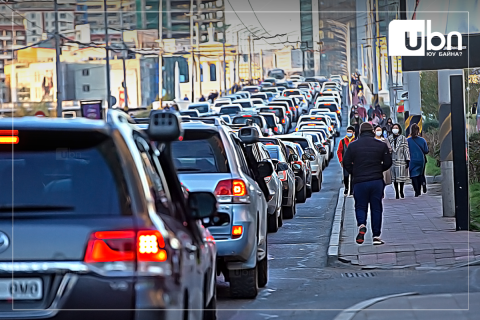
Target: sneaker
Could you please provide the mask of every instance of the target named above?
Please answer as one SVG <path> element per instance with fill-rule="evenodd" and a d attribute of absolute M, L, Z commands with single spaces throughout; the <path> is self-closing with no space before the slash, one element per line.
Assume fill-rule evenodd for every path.
<path fill-rule="evenodd" d="M 348 195 L 348 191 L 349 190 L 345 189 L 344 194 L 344 196 L 347 196 Z"/>
<path fill-rule="evenodd" d="M 378 237 L 373 237 L 373 245 L 380 245 L 384 244 L 384 241 L 380 239 L 382 238 Z"/>
<path fill-rule="evenodd" d="M 353 194 L 349 194 L 348 197 L 351 198 L 353 197 Z"/>
<path fill-rule="evenodd" d="M 423 193 L 426 194 L 427 193 L 427 189 L 426 185 L 423 185 Z"/>
<path fill-rule="evenodd" d="M 364 225 L 360 225 L 359 228 L 358 234 L 356 238 L 357 245 L 358 244 L 363 244 L 364 240 L 365 233 L 367 232 L 366 226 Z"/>

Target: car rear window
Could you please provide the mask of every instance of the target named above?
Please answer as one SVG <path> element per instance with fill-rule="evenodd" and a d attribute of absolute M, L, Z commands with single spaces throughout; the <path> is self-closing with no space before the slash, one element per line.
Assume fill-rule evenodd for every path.
<path fill-rule="evenodd" d="M 259 111 L 262 112 L 273 113 L 278 117 L 281 119 L 284 118 L 284 114 L 282 109 L 278 108 L 260 108 Z"/>
<path fill-rule="evenodd" d="M 221 114 L 232 115 L 237 113 L 241 111 L 241 108 L 239 107 L 222 107 L 222 108 L 219 113 Z"/>
<path fill-rule="evenodd" d="M 259 91 L 258 87 L 247 87 L 242 89 L 243 91 L 247 91 L 253 93 L 251 92 L 255 93 L 259 92 Z"/>
<path fill-rule="evenodd" d="M 201 113 L 206 113 L 210 110 L 209 109 L 208 105 L 191 105 L 187 108 L 190 109 L 190 110 L 193 109 L 199 110 L 197 111 Z"/>
<path fill-rule="evenodd" d="M 224 145 L 218 133 L 205 130 L 185 130 L 183 141 L 177 141 L 172 143 L 172 154 L 176 168 L 179 173 L 226 173 L 230 172 L 228 165 L 228 161 Z"/>
<path fill-rule="evenodd" d="M 264 118 L 266 122 L 268 127 L 271 128 L 275 127 L 276 126 L 275 122 L 274 115 L 268 116 L 270 115 L 262 115 Z"/>
<path fill-rule="evenodd" d="M 120 158 L 114 142 L 111 137 L 97 131 L 19 130 L 18 134 L 19 140 L 18 144 L 13 145 L 0 145 L 0 176 L 3 182 L 0 188 L 0 214 L 4 215 L 13 212 L 16 216 L 27 215 L 71 215 L 92 216 L 131 215 L 127 202 L 128 194 Z"/>
<path fill-rule="evenodd" d="M 300 93 L 296 90 L 294 91 L 288 91 L 284 92 L 284 96 L 288 96 L 286 97 L 293 95 L 299 95 Z"/>
<path fill-rule="evenodd" d="M 297 84 L 297 88 L 305 88 L 310 89 L 310 86 L 306 84 L 299 84 L 298 86 Z"/>
<path fill-rule="evenodd" d="M 232 104 L 228 101 L 221 101 L 223 102 L 219 102 L 215 103 L 215 107 L 220 107 L 222 106 Z"/>
<path fill-rule="evenodd" d="M 252 104 L 249 102 L 236 102 L 242 106 L 242 108 L 252 108 Z"/>
<path fill-rule="evenodd" d="M 182 115 L 194 117 L 197 117 L 199 114 L 197 112 L 193 111 L 182 111 L 181 114 Z"/>
<path fill-rule="evenodd" d="M 255 94 L 251 96 L 252 99 L 257 98 L 262 99 L 266 99 L 266 94 Z"/>
<path fill-rule="evenodd" d="M 232 124 L 247 124 L 248 119 L 249 120 L 253 120 L 253 122 L 257 124 L 261 127 L 263 126 L 263 124 L 261 120 L 261 118 L 257 117 L 246 117 L 240 116 L 242 117 L 235 117 L 232 122 Z"/>
<path fill-rule="evenodd" d="M 282 138 L 282 140 L 284 140 L 300 144 L 300 146 L 304 149 L 308 147 L 309 147 L 307 139 L 301 138 L 287 137 L 289 138 Z"/>
<path fill-rule="evenodd" d="M 335 104 L 331 103 L 320 103 L 316 106 L 319 108 L 327 108 L 331 111 L 333 112 L 337 111 L 337 106 Z"/>

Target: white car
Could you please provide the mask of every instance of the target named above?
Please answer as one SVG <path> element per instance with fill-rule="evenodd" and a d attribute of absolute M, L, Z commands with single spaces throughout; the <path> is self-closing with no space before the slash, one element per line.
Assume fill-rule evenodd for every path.
<path fill-rule="evenodd" d="M 291 82 L 292 80 L 296 80 L 302 82 L 306 79 L 302 76 L 298 75 L 291 75 L 290 78 Z"/>
<path fill-rule="evenodd" d="M 262 107 L 266 105 L 264 100 L 259 98 L 255 98 L 251 99 L 252 104 L 256 107 Z"/>
<path fill-rule="evenodd" d="M 335 145 L 335 140 L 331 130 L 330 131 L 328 126 L 323 124 L 307 123 L 303 123 L 300 127 L 298 132 L 310 131 L 317 132 L 323 131 L 326 133 L 329 145 L 330 145 L 330 158 L 334 157 L 333 156 L 333 152 Z"/>
<path fill-rule="evenodd" d="M 241 94 L 246 94 L 248 97 L 249 99 L 251 96 L 251 92 L 247 91 L 239 91 L 237 92 L 236 93 L 236 94 L 240 93 Z"/>
<path fill-rule="evenodd" d="M 342 101 L 341 97 L 338 92 L 334 91 L 324 91 L 326 92 L 321 92 L 317 98 L 317 100 L 320 98 L 334 98 L 336 102 L 340 105 L 341 105 L 341 101 Z"/>
<path fill-rule="evenodd" d="M 304 95 L 300 94 L 302 95 L 293 95 L 289 97 L 291 98 L 295 98 L 298 102 L 298 108 L 299 114 L 307 114 L 309 109 L 309 105 Z"/>
<path fill-rule="evenodd" d="M 253 111 L 255 107 L 255 106 L 250 99 L 240 99 L 235 101 L 235 104 L 237 104 L 241 105 L 243 110 L 246 111 Z"/>
<path fill-rule="evenodd" d="M 214 111 L 218 113 L 219 112 L 221 107 L 224 106 L 232 104 L 232 101 L 230 99 L 220 98 L 222 99 L 217 99 L 214 104 L 212 108 Z"/>

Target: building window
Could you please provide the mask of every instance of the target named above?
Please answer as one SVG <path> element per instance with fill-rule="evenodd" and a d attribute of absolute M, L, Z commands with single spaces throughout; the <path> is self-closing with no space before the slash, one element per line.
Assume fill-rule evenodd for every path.
<path fill-rule="evenodd" d="M 34 13 L 30 13 L 30 18 L 34 19 L 36 16 L 36 14 Z"/>
<path fill-rule="evenodd" d="M 83 85 L 83 92 L 90 92 L 90 86 L 88 85 Z"/>
<path fill-rule="evenodd" d="M 83 69 L 82 71 L 82 75 L 85 76 L 89 76 L 89 69 Z"/>
<path fill-rule="evenodd" d="M 324 31 L 320 30 L 319 33 L 319 37 L 320 39 L 324 39 Z"/>
<path fill-rule="evenodd" d="M 37 34 L 37 31 L 36 30 L 32 30 L 32 34 L 35 35 Z"/>
<path fill-rule="evenodd" d="M 60 22 L 60 26 L 63 27 L 64 27 L 68 24 L 65 22 Z"/>
<path fill-rule="evenodd" d="M 32 42 L 36 42 L 37 40 L 36 36 L 35 38 L 34 36 L 32 39 Z"/>
<path fill-rule="evenodd" d="M 36 27 L 36 25 L 37 27 L 36 22 L 31 22 L 32 26 L 32 27 Z"/>
<path fill-rule="evenodd" d="M 61 19 L 65 19 L 66 18 L 66 14 L 65 13 L 61 13 L 60 16 Z"/>
<path fill-rule="evenodd" d="M 328 38 L 333 39 L 334 37 L 334 33 L 329 31 L 327 34 Z"/>
<path fill-rule="evenodd" d="M 209 69 L 210 67 L 210 81 L 216 81 L 217 78 L 216 73 L 216 65 L 214 64 L 210 64 Z"/>

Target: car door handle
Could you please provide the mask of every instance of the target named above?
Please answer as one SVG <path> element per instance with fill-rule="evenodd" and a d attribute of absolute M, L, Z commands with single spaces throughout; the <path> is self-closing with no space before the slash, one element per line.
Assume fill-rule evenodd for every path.
<path fill-rule="evenodd" d="M 195 245 L 187 244 L 186 243 L 185 247 L 187 251 L 187 252 L 192 253 L 196 252 L 197 251 L 197 247 Z"/>

